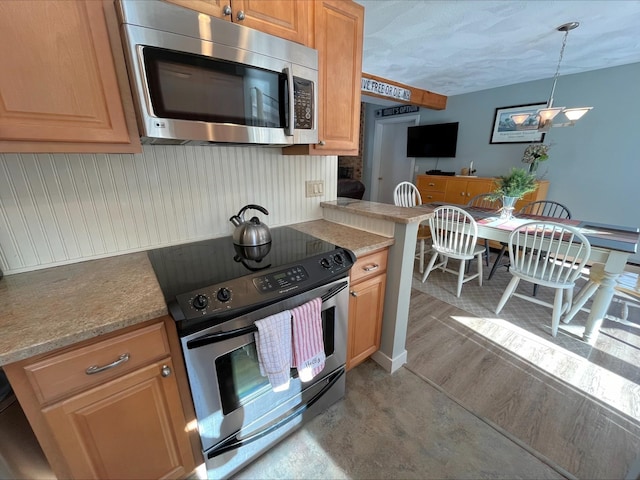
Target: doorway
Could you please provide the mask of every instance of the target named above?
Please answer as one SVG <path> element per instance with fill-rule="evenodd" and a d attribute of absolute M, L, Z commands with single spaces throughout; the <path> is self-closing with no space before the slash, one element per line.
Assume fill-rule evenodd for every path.
<path fill-rule="evenodd" d="M 374 148 L 372 160 L 371 193 L 370 197 L 371 201 L 390 204 L 394 204 L 393 193 L 396 185 L 403 181 L 413 182 L 415 165 L 415 158 L 406 157 L 407 127 L 419 124 L 420 114 L 413 114 L 376 120 L 374 134 Z"/>

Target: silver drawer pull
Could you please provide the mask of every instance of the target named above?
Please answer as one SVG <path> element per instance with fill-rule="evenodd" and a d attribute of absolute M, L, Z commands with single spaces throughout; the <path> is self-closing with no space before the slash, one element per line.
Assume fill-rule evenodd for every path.
<path fill-rule="evenodd" d="M 358 296 L 356 291 L 351 291 L 350 294 L 351 296 L 356 297 Z"/>
<path fill-rule="evenodd" d="M 427 185 L 431 186 L 435 186 L 435 183 L 431 182 Z"/>
<path fill-rule="evenodd" d="M 121 355 L 118 359 L 108 365 L 100 366 L 95 365 L 91 366 L 86 369 L 86 374 L 89 375 L 98 373 L 115 367 L 119 365 L 128 361 L 130 357 L 130 353 L 126 353 Z"/>
<path fill-rule="evenodd" d="M 379 268 L 379 264 L 373 264 L 363 267 L 363 270 L 367 272 L 372 271 L 373 271 Z"/>

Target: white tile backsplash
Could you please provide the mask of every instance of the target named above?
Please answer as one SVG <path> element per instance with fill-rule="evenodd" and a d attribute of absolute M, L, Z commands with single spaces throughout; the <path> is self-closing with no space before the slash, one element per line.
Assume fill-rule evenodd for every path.
<path fill-rule="evenodd" d="M 20 272 L 231 234 L 233 227 L 228 219 L 247 204 L 260 204 L 271 213 L 267 216 L 254 211 L 270 227 L 322 218 L 320 202 L 336 199 L 337 157 L 283 156 L 279 148 L 247 147 L 143 146 L 143 154 L 0 154 L 0 268 L 7 274 Z M 324 195 L 310 198 L 305 197 L 306 180 L 324 180 Z"/>

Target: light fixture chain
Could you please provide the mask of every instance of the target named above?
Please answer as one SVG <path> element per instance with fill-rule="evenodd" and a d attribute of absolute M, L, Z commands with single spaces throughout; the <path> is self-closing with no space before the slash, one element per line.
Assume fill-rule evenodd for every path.
<path fill-rule="evenodd" d="M 566 46 L 568 34 L 569 34 L 569 31 L 566 31 L 564 36 L 559 58 L 556 71 L 555 74 L 556 77 L 559 76 L 559 71 L 561 62 L 563 58 L 564 51 Z"/>
<path fill-rule="evenodd" d="M 560 66 L 563 56 L 566 45 L 569 30 L 566 30 L 564 36 L 559 58 L 556 71 L 554 77 L 552 88 L 549 100 L 546 108 L 551 108 L 553 105 L 553 98 L 559 73 Z"/>

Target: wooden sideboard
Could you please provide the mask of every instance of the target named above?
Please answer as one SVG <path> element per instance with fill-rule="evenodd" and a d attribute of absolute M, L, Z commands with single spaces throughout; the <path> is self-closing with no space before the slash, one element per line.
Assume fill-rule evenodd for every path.
<path fill-rule="evenodd" d="M 428 175 L 417 175 L 416 181 L 416 185 L 420 193 L 423 203 L 436 202 L 444 202 L 454 204 L 465 205 L 476 195 L 493 191 L 494 187 L 495 178 L 489 177 L 450 176 Z M 539 180 L 536 191 L 527 194 L 516 203 L 515 211 L 518 211 L 521 207 L 530 202 L 546 199 L 549 184 L 549 180 Z"/>

